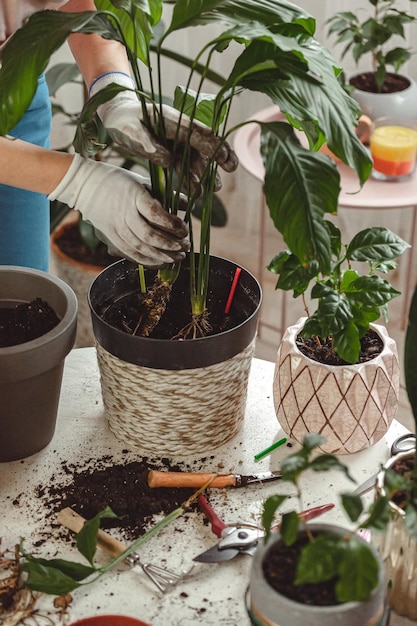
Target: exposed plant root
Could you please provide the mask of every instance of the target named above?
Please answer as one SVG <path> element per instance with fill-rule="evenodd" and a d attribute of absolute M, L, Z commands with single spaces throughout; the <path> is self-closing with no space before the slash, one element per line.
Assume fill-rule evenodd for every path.
<path fill-rule="evenodd" d="M 13 551 L 8 551 L 0 552 L 0 626 L 53 626 L 56 622 L 44 612 L 39 611 L 36 607 L 37 602 L 41 594 L 33 591 L 25 587 L 22 578 L 20 567 L 20 560 L 19 547 L 17 544 Z M 59 598 L 55 599 L 54 606 L 59 609 L 59 616 L 62 620 L 66 615 L 66 611 L 72 598 L 69 594 L 65 599 L 65 607 L 59 602 Z M 55 604 L 56 600 L 59 604 Z"/>
<path fill-rule="evenodd" d="M 162 281 L 157 277 L 152 288 L 142 303 L 143 311 L 132 333 L 133 335 L 137 335 L 145 337 L 149 336 L 157 325 L 165 311 L 171 295 L 172 285 Z"/>
<path fill-rule="evenodd" d="M 176 335 L 171 338 L 174 340 L 182 340 L 201 338 L 206 336 L 211 330 L 211 326 L 209 322 L 209 314 L 206 309 L 202 314 L 193 315 L 190 323 L 183 327 Z"/>

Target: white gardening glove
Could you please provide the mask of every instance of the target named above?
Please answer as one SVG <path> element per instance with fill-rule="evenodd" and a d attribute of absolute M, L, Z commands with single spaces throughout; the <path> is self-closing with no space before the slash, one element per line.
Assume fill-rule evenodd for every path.
<path fill-rule="evenodd" d="M 115 143 L 130 153 L 146 158 L 159 166 L 166 167 L 173 164 L 182 155 L 172 155 L 167 148 L 161 145 L 145 127 L 141 121 L 142 117 L 142 107 L 134 91 L 123 91 L 107 102 L 98 107 L 97 112 L 105 127 Z M 220 144 L 220 139 L 204 124 L 194 120 L 190 137 L 190 145 L 193 149 L 191 155 L 192 162 L 190 183 L 194 187 L 199 182 L 206 158 L 211 156 L 216 152 L 216 162 L 226 171 L 234 171 L 238 165 L 238 160 L 233 150 L 227 142 Z M 110 84 L 115 83 L 134 90 L 134 84 L 131 78 L 122 72 L 110 72 L 95 79 L 90 87 L 89 93 L 91 97 Z M 180 114 L 176 109 L 164 104 L 162 108 L 166 138 L 173 141 L 177 134 L 177 126 L 180 119 Z M 179 144 L 187 141 L 190 121 L 186 115 L 182 115 L 178 137 Z M 147 110 L 152 119 L 155 115 L 155 109 L 149 103 Z M 218 178 L 217 190 L 221 187 L 221 182 Z"/>
<path fill-rule="evenodd" d="M 48 196 L 49 200 L 58 200 L 79 211 L 82 215 L 84 220 L 92 224 L 99 236 L 108 246 L 110 251 L 149 267 L 157 267 L 183 259 L 189 247 L 187 226 L 180 217 L 167 213 L 155 199 L 149 194 L 144 185 L 146 179 L 130 171 L 108 164 L 84 158 L 76 154 L 66 174 L 53 192 Z"/>

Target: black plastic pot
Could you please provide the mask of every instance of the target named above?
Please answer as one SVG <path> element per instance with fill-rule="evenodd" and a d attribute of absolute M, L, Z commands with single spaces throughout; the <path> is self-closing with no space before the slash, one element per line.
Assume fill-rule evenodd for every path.
<path fill-rule="evenodd" d="M 77 303 L 75 295 L 69 286 L 58 278 L 44 272 L 23 267 L 3 266 L 0 270 L 0 306 L 6 307 L 40 298 L 44 300 L 53 308 L 60 320 L 57 326 L 37 339 L 13 346 L 0 348 L 0 462 L 19 460 L 42 450 L 51 440 L 54 433 L 65 357 L 74 345 L 76 329 Z"/>
<path fill-rule="evenodd" d="M 236 269 L 236 264 L 213 256 L 210 267 L 208 308 L 211 323 L 216 322 L 216 333 L 198 339 L 172 340 L 173 319 L 178 323 L 177 314 L 184 313 L 181 324 L 191 320 L 189 298 L 189 269 L 183 263 L 181 272 L 174 285 L 168 309 L 158 324 L 158 338 L 135 336 L 115 327 L 126 311 L 126 301 L 137 296 L 139 282 L 137 266 L 125 260 L 108 267 L 95 279 L 90 288 L 89 298 L 101 377 L 102 396 L 111 430 L 124 443 L 139 449 L 141 453 L 162 455 L 173 458 L 190 454 L 206 453 L 231 439 L 238 431 L 244 418 L 249 374 L 254 349 L 258 315 L 261 302 L 261 289 L 257 280 L 242 268 L 229 315 L 224 312 Z M 146 271 L 147 284 L 151 285 L 155 272 Z M 114 316 L 115 307 L 118 315 Z"/>
<path fill-rule="evenodd" d="M 247 346 L 256 334 L 258 314 L 261 302 L 261 288 L 256 278 L 246 270 L 242 268 L 230 313 L 237 321 L 232 327 L 217 334 L 189 341 L 174 341 L 137 336 L 133 336 L 109 324 L 103 317 L 114 302 L 121 301 L 133 293 L 138 292 L 139 281 L 137 265 L 127 260 L 122 260 L 103 270 L 90 286 L 89 298 L 94 334 L 97 340 L 108 352 L 121 359 L 133 364 L 160 369 L 177 370 L 204 367 L 230 359 Z M 230 290 L 236 268 L 236 263 L 217 257 L 211 257 L 209 288 L 213 293 L 212 302 L 222 313 Z M 178 306 L 189 307 L 189 267 L 184 263 L 180 274 L 173 287 L 171 302 Z M 147 282 L 151 283 L 156 272 L 151 270 L 146 270 Z"/>

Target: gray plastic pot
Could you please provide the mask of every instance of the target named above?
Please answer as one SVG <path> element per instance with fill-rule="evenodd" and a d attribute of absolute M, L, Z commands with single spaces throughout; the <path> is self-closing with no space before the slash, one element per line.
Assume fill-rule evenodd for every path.
<path fill-rule="evenodd" d="M 375 626 L 379 624 L 384 610 L 384 596 L 385 588 L 384 569 L 380 558 L 375 549 L 370 545 L 380 564 L 380 577 L 378 586 L 373 592 L 370 599 L 366 602 L 351 602 L 330 606 L 315 606 L 298 603 L 280 594 L 271 587 L 265 578 L 262 565 L 272 545 L 280 540 L 280 535 L 277 533 L 266 545 L 261 541 L 255 554 L 251 570 L 250 587 L 250 607 L 255 619 L 254 624 L 272 626 L 335 626 Z M 317 532 L 322 531 L 327 533 L 346 534 L 346 529 L 337 526 L 325 524 L 308 524 L 308 528 Z"/>
<path fill-rule="evenodd" d="M 74 345 L 76 329 L 77 305 L 76 296 L 70 287 L 60 279 L 42 271 L 22 267 L 2 266 L 0 270 L 0 307 L 6 307 L 40 298 L 46 301 L 55 311 L 60 320 L 59 324 L 53 329 L 37 339 L 21 344 L 0 349 L 0 462 L 19 460 L 38 452 L 50 442 L 54 433 L 65 358 Z"/>

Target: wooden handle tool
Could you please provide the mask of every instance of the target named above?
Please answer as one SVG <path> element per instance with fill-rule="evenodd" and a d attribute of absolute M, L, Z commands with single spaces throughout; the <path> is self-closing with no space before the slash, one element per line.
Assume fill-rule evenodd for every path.
<path fill-rule="evenodd" d="M 148 475 L 148 484 L 150 488 L 165 487 L 180 487 L 199 488 L 203 486 L 210 480 L 209 488 L 222 488 L 230 486 L 236 486 L 236 477 L 234 474 L 222 475 L 218 475 L 215 473 L 201 473 L 175 472 L 151 470 Z"/>
<path fill-rule="evenodd" d="M 100 529 L 97 536 L 97 542 L 100 547 L 106 550 L 111 556 L 116 557 L 127 549 L 127 545 Z M 86 520 L 70 508 L 68 507 L 60 511 L 57 516 L 57 521 L 63 526 L 77 533 L 81 530 Z"/>

